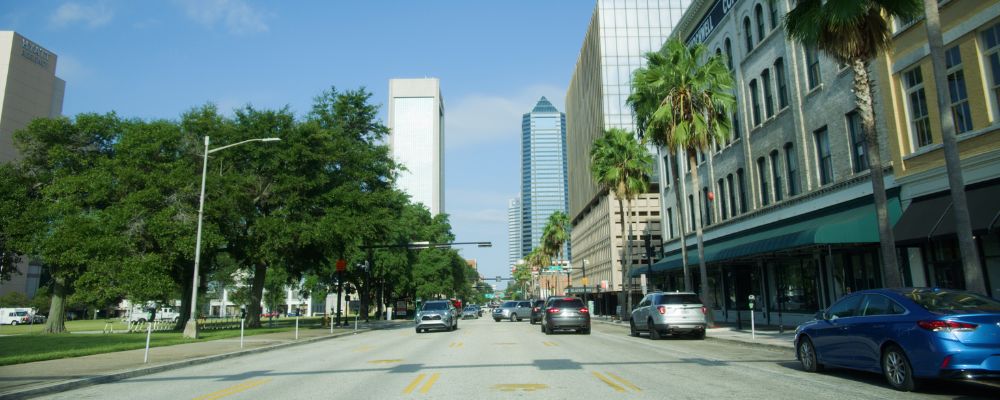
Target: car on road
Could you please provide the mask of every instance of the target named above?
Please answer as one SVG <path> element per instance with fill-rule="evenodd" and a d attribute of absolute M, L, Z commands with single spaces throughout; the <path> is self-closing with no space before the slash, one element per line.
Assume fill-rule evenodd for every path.
<path fill-rule="evenodd" d="M 546 300 L 533 300 L 532 305 L 529 323 L 531 324 L 540 323 L 545 310 L 543 308 Z"/>
<path fill-rule="evenodd" d="M 557 330 L 575 330 L 580 333 L 589 335 L 591 331 L 591 320 L 589 310 L 580 298 L 572 297 L 555 297 L 546 301 L 544 305 L 544 314 L 541 321 L 541 330 L 546 334 L 551 334 Z"/>
<path fill-rule="evenodd" d="M 653 292 L 646 295 L 631 313 L 629 324 L 631 336 L 638 336 L 640 332 L 648 332 L 650 340 L 657 340 L 666 335 L 689 335 L 702 340 L 705 336 L 707 322 L 706 317 L 707 311 L 697 294 L 690 292 Z"/>
<path fill-rule="evenodd" d="M 472 306 L 466 306 L 462 312 L 461 317 L 463 319 L 477 319 L 479 316 L 476 307 Z"/>
<path fill-rule="evenodd" d="M 501 306 L 494 309 L 492 315 L 493 319 L 497 322 L 499 322 L 503 319 L 508 319 L 512 322 L 521 320 L 526 317 L 530 317 L 531 311 L 531 302 L 527 300 L 511 300 L 503 303 Z"/>
<path fill-rule="evenodd" d="M 892 387 L 901 391 L 915 390 L 923 378 L 968 379 L 1000 379 L 1000 301 L 967 291 L 931 288 L 893 288 L 866 290 L 846 295 L 825 310 L 816 314 L 816 319 L 797 327 L 794 340 L 796 356 L 805 371 L 816 372 L 826 366 L 846 368 L 881 373 Z"/>
<path fill-rule="evenodd" d="M 448 300 L 433 300 L 424 302 L 416 315 L 415 321 L 416 325 L 416 332 L 419 333 L 433 329 L 442 329 L 446 331 L 452 331 L 457 329 L 458 323 L 457 312 L 452 302 Z"/>

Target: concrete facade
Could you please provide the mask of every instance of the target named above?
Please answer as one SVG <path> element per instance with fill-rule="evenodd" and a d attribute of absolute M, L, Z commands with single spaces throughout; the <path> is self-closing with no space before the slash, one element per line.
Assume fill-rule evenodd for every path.
<path fill-rule="evenodd" d="M 389 83 L 389 96 L 388 117 L 390 130 L 389 145 L 394 159 L 405 166 L 407 170 L 400 173 L 397 183 L 399 188 L 410 195 L 413 202 L 425 204 L 433 216 L 445 212 L 444 195 L 444 104 L 441 96 L 440 81 L 434 77 L 420 79 L 391 79 Z"/>

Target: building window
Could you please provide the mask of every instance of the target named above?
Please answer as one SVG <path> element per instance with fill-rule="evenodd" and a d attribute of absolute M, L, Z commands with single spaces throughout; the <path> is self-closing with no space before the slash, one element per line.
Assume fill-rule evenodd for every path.
<path fill-rule="evenodd" d="M 782 109 L 788 106 L 788 90 L 785 70 L 782 58 L 778 58 L 774 64 L 777 87 L 778 91 L 779 109 Z"/>
<path fill-rule="evenodd" d="M 774 113 L 773 106 L 773 97 L 771 89 L 771 81 L 770 70 L 766 69 L 761 74 L 762 81 L 764 98 L 765 115 L 768 118 L 772 117 Z"/>
<path fill-rule="evenodd" d="M 805 46 L 805 56 L 807 68 L 807 74 L 808 88 L 811 90 L 817 87 L 820 83 L 820 70 L 818 54 L 815 48 L 811 46 Z"/>
<path fill-rule="evenodd" d="M 818 172 L 821 185 L 825 185 L 831 183 L 833 180 L 833 170 L 832 157 L 830 151 L 827 127 L 825 126 L 818 130 L 814 131 L 814 135 L 817 152 Z"/>
<path fill-rule="evenodd" d="M 778 150 L 774 150 L 770 153 L 771 171 L 772 179 L 774 183 L 774 199 L 776 203 L 783 199 L 783 190 L 780 166 L 780 156 Z"/>
<path fill-rule="evenodd" d="M 732 174 L 728 174 L 727 177 L 728 190 L 729 200 L 729 207 L 734 218 L 737 214 L 737 205 L 735 192 L 734 179 Z"/>
<path fill-rule="evenodd" d="M 690 225 L 690 231 L 696 231 L 696 224 L 694 210 L 694 204 L 695 206 L 693 195 L 688 195 L 688 206 Z"/>
<path fill-rule="evenodd" d="M 720 210 L 721 218 L 724 221 L 728 219 L 728 215 L 727 204 L 726 199 L 727 199 L 725 187 L 725 182 L 723 178 L 719 178 L 717 184 L 717 193 L 716 200 L 718 201 Z"/>
<path fill-rule="evenodd" d="M 731 72 L 733 69 L 733 65 L 732 48 L 730 39 L 727 37 L 724 42 L 724 46 L 726 57 L 727 66 Z"/>
<path fill-rule="evenodd" d="M 775 0 L 768 0 L 768 9 L 770 14 L 771 30 L 777 29 L 778 23 L 778 14 L 777 5 Z"/>
<path fill-rule="evenodd" d="M 847 123 L 850 135 L 852 160 L 853 164 L 853 169 L 855 173 L 865 171 L 869 169 L 869 163 L 866 151 L 866 143 L 861 120 L 860 115 L 857 111 L 853 111 L 847 115 Z"/>
<path fill-rule="evenodd" d="M 981 33 L 984 46 L 983 53 L 986 58 L 986 62 L 989 66 L 990 73 L 989 86 L 992 92 L 992 103 L 995 110 L 1000 107 L 1000 23 L 997 23 Z"/>
<path fill-rule="evenodd" d="M 709 192 L 708 187 L 703 187 L 703 191 L 702 195 L 703 203 L 704 226 L 712 225 L 713 215 L 713 209 L 708 197 Z"/>
<path fill-rule="evenodd" d="M 674 216 L 672 208 L 667 208 L 666 213 L 667 211 L 668 221 L 668 232 L 669 238 L 673 238 L 674 236 Z"/>
<path fill-rule="evenodd" d="M 904 84 L 908 102 L 909 109 L 910 129 L 911 140 L 916 144 L 916 149 L 929 145 L 932 141 L 927 103 L 922 80 L 921 68 L 918 66 L 908 71 L 904 72 Z"/>
<path fill-rule="evenodd" d="M 755 16 L 757 24 L 758 42 L 763 41 L 766 33 L 765 28 L 765 24 L 763 10 L 761 5 L 757 4 L 755 8 Z"/>
<path fill-rule="evenodd" d="M 766 166 L 767 162 L 764 157 L 759 157 L 757 160 L 757 169 L 759 181 L 759 186 L 761 205 L 766 206 L 770 204 L 770 196 L 767 178 L 768 171 Z"/>
<path fill-rule="evenodd" d="M 753 126 L 758 126 L 761 124 L 761 120 L 759 98 L 757 86 L 757 82 L 755 79 L 750 81 L 749 86 L 751 101 L 751 109 Z"/>
<path fill-rule="evenodd" d="M 751 22 L 749 17 L 745 17 L 744 22 L 744 29 L 746 49 L 747 53 L 751 52 L 753 49 L 753 40 L 751 26 Z"/>
<path fill-rule="evenodd" d="M 972 124 L 971 115 L 966 84 L 962 67 L 960 50 L 957 45 L 945 51 L 945 57 L 947 72 L 947 81 L 949 89 L 952 115 L 956 134 L 966 132 L 972 129 Z"/>
<path fill-rule="evenodd" d="M 789 196 L 794 196 L 798 194 L 797 160 L 793 143 L 789 142 L 784 145 L 785 157 L 785 161 L 789 191 Z"/>
<path fill-rule="evenodd" d="M 733 142 L 741 137 L 739 117 L 739 113 L 734 111 L 732 115 L 732 136 Z"/>
<path fill-rule="evenodd" d="M 747 202 L 746 183 L 744 171 L 742 168 L 737 170 L 737 176 L 739 193 L 740 207 L 740 213 L 742 214 L 747 212 Z"/>

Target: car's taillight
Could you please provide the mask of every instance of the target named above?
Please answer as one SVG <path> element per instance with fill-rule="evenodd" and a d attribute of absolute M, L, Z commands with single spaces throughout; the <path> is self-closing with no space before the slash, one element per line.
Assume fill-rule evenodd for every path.
<path fill-rule="evenodd" d="M 701 308 L 702 313 L 705 315 L 707 315 L 707 308 L 703 306 Z"/>
<path fill-rule="evenodd" d="M 533 312 L 538 312 L 540 309 L 540 307 L 534 307 L 533 310 Z"/>
<path fill-rule="evenodd" d="M 585 314 L 589 313 L 589 309 L 584 307 L 579 310 L 580 313 Z"/>
<path fill-rule="evenodd" d="M 948 320 L 926 320 L 917 322 L 917 325 L 926 330 L 937 332 L 943 331 L 947 332 L 956 331 L 971 331 L 976 329 L 979 325 Z"/>
<path fill-rule="evenodd" d="M 662 306 L 657 306 L 657 310 L 661 315 L 665 315 L 666 313 L 666 307 L 661 305 Z"/>
<path fill-rule="evenodd" d="M 547 309 L 547 312 L 551 314 L 552 313 L 558 313 L 560 310 L 557 308 L 554 307 L 552 308 Z"/>
<path fill-rule="evenodd" d="M 939 367 L 939 369 L 945 369 L 950 363 L 952 359 L 952 355 L 947 355 L 942 362 Z"/>

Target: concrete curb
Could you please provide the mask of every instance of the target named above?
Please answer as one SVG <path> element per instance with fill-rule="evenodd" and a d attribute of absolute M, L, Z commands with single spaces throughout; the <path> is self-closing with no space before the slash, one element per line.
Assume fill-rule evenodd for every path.
<path fill-rule="evenodd" d="M 354 330 L 339 332 L 326 336 L 321 336 L 265 346 L 257 348 L 196 358 L 159 365 L 111 373 L 103 375 L 48 384 L 37 387 L 0 394 L 0 399 L 22 399 L 51 394 L 98 384 L 102 384 L 181 368 L 194 365 L 259 353 L 331 339 L 355 334 Z M 355 332 L 360 333 L 390 328 L 395 325 L 387 326 L 371 326 L 360 328 Z"/>

